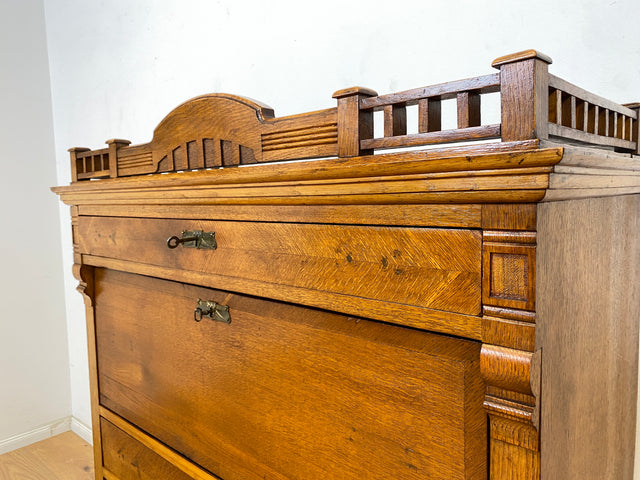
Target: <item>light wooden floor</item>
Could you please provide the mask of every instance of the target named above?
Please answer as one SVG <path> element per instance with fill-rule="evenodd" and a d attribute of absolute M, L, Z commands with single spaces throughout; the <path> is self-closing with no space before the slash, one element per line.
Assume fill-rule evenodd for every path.
<path fill-rule="evenodd" d="M 0 455 L 0 480 L 90 480 L 94 478 L 93 471 L 92 447 L 72 432 L 66 432 L 54 437 L 8 453 Z"/>

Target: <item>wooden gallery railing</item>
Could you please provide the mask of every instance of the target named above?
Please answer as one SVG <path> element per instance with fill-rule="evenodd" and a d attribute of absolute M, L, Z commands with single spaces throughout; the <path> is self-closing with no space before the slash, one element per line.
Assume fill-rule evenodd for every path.
<path fill-rule="evenodd" d="M 499 139 L 503 142 L 547 140 L 594 146 L 639 155 L 640 103 L 620 105 L 591 93 L 548 73 L 549 58 L 533 49 L 496 59 L 492 64 L 498 73 L 385 95 L 360 87 L 336 91 L 337 108 L 286 117 L 275 118 L 272 109 L 251 100 L 230 95 L 214 94 L 195 98 L 176 108 L 157 126 L 152 142 L 129 147 L 129 140 L 107 140 L 108 148 L 99 150 L 80 148 L 71 149 L 73 181 L 154 173 L 211 168 L 263 162 L 338 156 L 347 157 L 371 154 L 382 149 Z M 500 124 L 482 125 L 481 98 L 492 93 L 500 94 Z M 457 128 L 442 130 L 442 104 L 443 100 L 456 100 Z M 417 105 L 417 133 L 407 134 L 407 107 Z M 374 114 L 377 110 L 383 112 L 383 137 L 374 137 Z M 181 122 L 180 139 L 171 133 L 176 122 Z"/>

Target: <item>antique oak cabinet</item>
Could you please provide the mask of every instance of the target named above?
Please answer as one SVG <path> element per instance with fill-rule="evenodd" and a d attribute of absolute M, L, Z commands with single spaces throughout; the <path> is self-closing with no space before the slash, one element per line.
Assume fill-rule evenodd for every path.
<path fill-rule="evenodd" d="M 53 190 L 71 207 L 75 272 L 87 307 L 96 479 L 301 480 L 338 479 L 546 480 L 633 479 L 640 289 L 640 203 L 639 104 L 618 105 L 549 73 L 550 58 L 532 50 L 497 58 L 489 75 L 383 95 L 359 86 L 334 93 L 335 107 L 283 118 L 251 99 L 216 93 L 191 99 L 170 112 L 155 129 L 151 143 L 136 145 L 115 138 L 103 149 L 71 148 L 72 183 Z M 484 123 L 482 104 L 489 94 L 500 101 L 499 123 Z M 443 110 L 454 105 L 458 124 L 444 129 Z"/>

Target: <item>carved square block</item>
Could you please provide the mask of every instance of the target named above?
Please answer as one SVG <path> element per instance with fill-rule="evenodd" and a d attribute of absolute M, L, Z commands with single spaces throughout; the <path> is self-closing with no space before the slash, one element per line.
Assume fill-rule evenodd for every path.
<path fill-rule="evenodd" d="M 535 245 L 512 245 L 497 243 L 485 243 L 483 247 L 483 303 L 487 305 L 528 310 L 533 310 L 535 306 Z"/>

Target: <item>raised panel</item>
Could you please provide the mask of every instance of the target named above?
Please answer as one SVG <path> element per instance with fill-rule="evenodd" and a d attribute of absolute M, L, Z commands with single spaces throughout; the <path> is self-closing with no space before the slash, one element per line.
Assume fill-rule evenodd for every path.
<path fill-rule="evenodd" d="M 483 303 L 487 305 L 528 310 L 533 310 L 535 305 L 535 245 L 524 245 L 493 243 L 485 242 L 483 246 L 483 262 L 486 269 L 483 280 Z"/>

